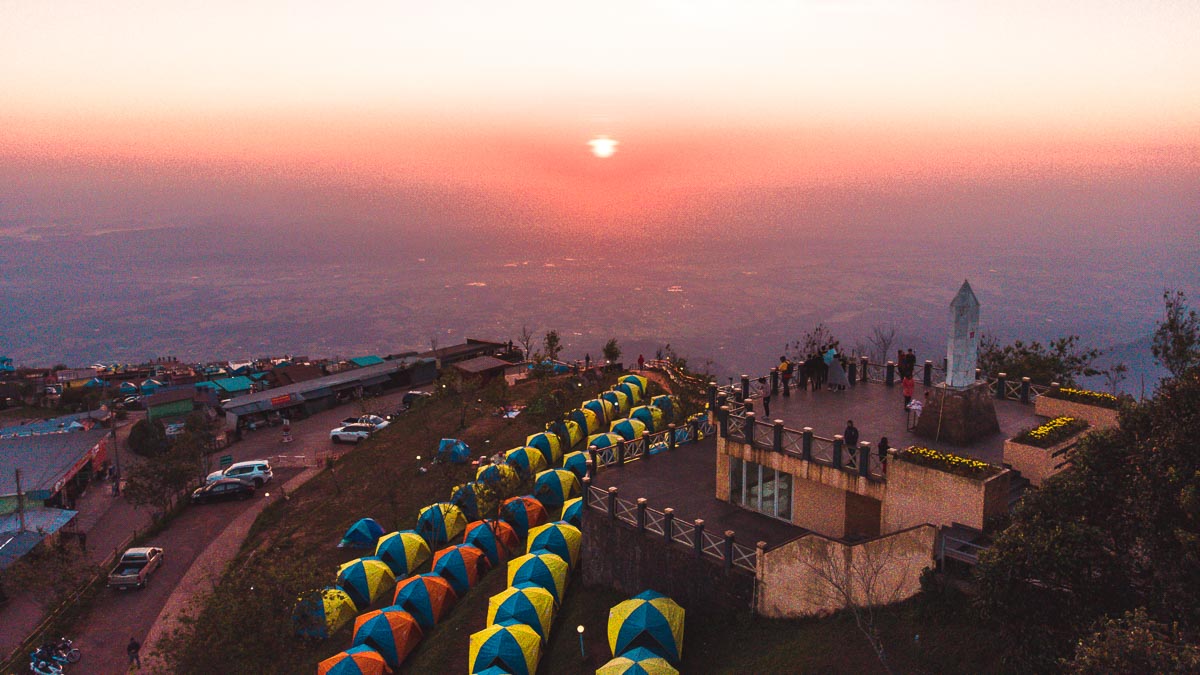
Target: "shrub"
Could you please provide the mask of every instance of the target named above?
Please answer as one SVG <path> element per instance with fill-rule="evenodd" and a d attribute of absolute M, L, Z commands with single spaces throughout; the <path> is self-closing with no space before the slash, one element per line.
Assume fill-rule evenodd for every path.
<path fill-rule="evenodd" d="M 1117 396 L 1106 393 L 1068 387 L 1062 387 L 1056 390 L 1050 390 L 1044 395 L 1054 398 L 1112 409 L 1117 409 L 1121 403 Z"/>
<path fill-rule="evenodd" d="M 1066 416 L 1061 416 L 1050 420 L 1036 427 L 1025 430 L 1012 439 L 1016 442 L 1041 448 L 1048 448 L 1065 440 L 1089 427 L 1089 423 L 1084 420 Z"/>
<path fill-rule="evenodd" d="M 912 463 L 970 478 L 985 478 L 1000 472 L 1000 468 L 982 461 L 921 446 L 913 446 L 897 456 Z"/>

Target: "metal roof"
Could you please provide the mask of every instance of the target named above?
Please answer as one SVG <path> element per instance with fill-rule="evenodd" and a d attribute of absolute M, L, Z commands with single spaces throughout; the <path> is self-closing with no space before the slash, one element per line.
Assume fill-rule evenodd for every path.
<path fill-rule="evenodd" d="M 25 509 L 24 516 L 26 528 L 24 532 L 20 530 L 20 517 L 16 512 L 0 516 L 0 570 L 3 570 L 31 550 L 47 536 L 59 530 L 77 515 L 77 511 L 37 506 Z"/>
<path fill-rule="evenodd" d="M 271 409 L 271 399 L 292 395 L 295 403 L 310 398 L 317 398 L 327 395 L 331 392 L 361 385 L 366 386 L 384 381 L 389 376 L 414 365 L 419 361 L 386 361 L 379 364 L 339 372 L 334 374 L 249 394 L 235 398 L 223 406 L 224 410 L 237 415 L 247 414 Z"/>
<path fill-rule="evenodd" d="M 72 433 L 49 434 L 24 437 L 0 439 L 0 467 L 4 467 L 4 471 L 0 472 L 0 496 L 17 494 L 14 471 L 19 468 L 22 473 L 22 491 L 28 493 L 47 491 L 53 492 L 55 485 L 102 440 L 110 433 L 106 428 Z"/>
<path fill-rule="evenodd" d="M 467 373 L 476 374 L 499 368 L 505 368 L 514 365 L 492 356 L 480 356 L 453 364 L 453 367 L 457 368 Z"/>

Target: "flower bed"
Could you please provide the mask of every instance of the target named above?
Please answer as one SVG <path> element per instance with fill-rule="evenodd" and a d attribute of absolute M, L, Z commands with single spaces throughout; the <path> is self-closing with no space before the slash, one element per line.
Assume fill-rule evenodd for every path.
<path fill-rule="evenodd" d="M 982 461 L 921 446 L 913 446 L 896 456 L 915 464 L 945 471 L 969 478 L 985 478 L 999 472 L 1001 468 Z"/>
<path fill-rule="evenodd" d="M 1052 419 L 1036 427 L 1024 430 L 1012 439 L 1015 442 L 1040 448 L 1049 448 L 1086 429 L 1090 426 L 1088 421 L 1067 416 L 1061 416 Z"/>
<path fill-rule="evenodd" d="M 1049 397 L 1112 409 L 1118 409 L 1120 404 L 1117 396 L 1106 393 L 1067 387 L 1048 390 L 1044 395 Z"/>

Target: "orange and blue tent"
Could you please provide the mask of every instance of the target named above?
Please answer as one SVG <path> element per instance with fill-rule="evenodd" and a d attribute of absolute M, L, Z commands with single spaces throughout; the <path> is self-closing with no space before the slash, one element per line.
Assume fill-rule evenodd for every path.
<path fill-rule="evenodd" d="M 574 473 L 566 469 L 552 469 L 541 472 L 535 477 L 534 496 L 549 510 L 557 509 L 568 499 L 579 496 L 581 491 L 579 480 Z"/>
<path fill-rule="evenodd" d="M 556 602 L 561 603 L 565 594 L 567 577 L 569 569 L 568 564 L 560 557 L 552 553 L 540 551 L 510 560 L 507 570 L 508 584 L 512 588 L 522 583 L 530 583 L 546 589 L 554 596 Z"/>
<path fill-rule="evenodd" d="M 624 440 L 622 436 L 616 433 L 610 432 L 606 432 L 593 435 L 589 437 L 587 442 L 589 447 L 593 447 L 601 449 L 617 445 L 622 440 Z"/>
<path fill-rule="evenodd" d="M 541 451 L 547 461 L 549 466 L 558 466 L 560 462 L 563 451 L 561 444 L 561 440 L 557 434 L 552 432 L 547 431 L 531 435 L 526 439 L 525 446 L 536 448 Z"/>
<path fill-rule="evenodd" d="M 602 428 L 606 426 L 618 417 L 618 409 L 615 401 L 610 401 L 599 397 L 585 402 L 581 406 L 582 409 L 591 411 L 596 415 L 598 425 Z"/>
<path fill-rule="evenodd" d="M 427 573 L 406 579 L 398 584 L 393 601 L 393 606 L 399 607 L 410 613 L 421 627 L 425 629 L 433 627 L 453 607 L 457 600 L 457 595 L 446 579 L 436 573 Z"/>
<path fill-rule="evenodd" d="M 679 675 L 679 671 L 674 668 L 666 659 L 643 647 L 636 647 L 607 662 L 596 671 L 596 675 Z"/>
<path fill-rule="evenodd" d="M 352 524 L 343 537 L 338 545 L 339 548 L 354 548 L 371 549 L 375 548 L 378 540 L 384 533 L 384 529 L 373 518 L 362 518 Z"/>
<path fill-rule="evenodd" d="M 434 556 L 433 571 L 446 579 L 459 597 L 468 592 L 478 581 L 482 575 L 488 568 L 488 562 L 482 551 L 473 545 L 465 544 L 459 544 L 439 550 Z"/>
<path fill-rule="evenodd" d="M 575 475 L 577 479 L 581 480 L 586 476 L 588 456 L 584 451 L 575 451 L 565 455 L 563 459 L 563 468 L 570 471 Z"/>
<path fill-rule="evenodd" d="M 548 519 L 546 509 L 539 500 L 532 496 L 526 495 L 510 498 L 504 501 L 499 508 L 499 514 L 502 519 L 511 525 L 519 538 L 525 538 L 530 528 L 545 523 Z"/>
<path fill-rule="evenodd" d="M 355 621 L 353 646 L 365 645 L 372 648 L 379 653 L 390 668 L 398 669 L 401 664 L 422 639 L 422 631 L 415 618 L 406 611 L 396 606 L 361 614 Z"/>
<path fill-rule="evenodd" d="M 300 636 L 324 639 L 335 633 L 352 620 L 358 611 L 353 601 L 347 593 L 340 588 L 333 586 L 311 592 L 300 598 L 293 609 L 292 618 L 296 634 Z"/>
<path fill-rule="evenodd" d="M 599 398 L 612 404 L 616 412 L 609 418 L 611 422 L 627 414 L 632 404 L 628 394 L 614 389 L 601 394 Z"/>
<path fill-rule="evenodd" d="M 582 498 L 578 497 L 564 502 L 560 520 L 570 524 L 578 528 L 581 527 L 581 523 L 583 508 Z"/>
<path fill-rule="evenodd" d="M 604 423 L 600 418 L 595 410 L 584 408 L 579 408 L 571 411 L 568 415 L 568 420 L 575 422 L 585 436 L 599 432 L 604 425 Z"/>
<path fill-rule="evenodd" d="M 617 434 L 626 441 L 630 441 L 642 437 L 646 431 L 646 427 L 644 423 L 639 420 L 633 419 L 623 419 L 612 424 L 611 428 L 611 432 Z"/>
<path fill-rule="evenodd" d="M 544 550 L 557 555 L 568 563 L 572 568 L 576 566 L 579 560 L 582 540 L 582 535 L 580 530 L 574 526 L 562 521 L 558 521 L 540 526 L 530 530 L 528 537 L 527 550 L 532 553 L 540 550 Z"/>
<path fill-rule="evenodd" d="M 505 455 L 505 461 L 523 475 L 531 476 L 547 468 L 547 460 L 542 451 L 536 448 L 525 446 L 521 446 L 507 451 Z"/>
<path fill-rule="evenodd" d="M 660 431 L 666 428 L 665 413 L 659 408 L 652 405 L 642 405 L 632 409 L 629 415 L 630 419 L 635 419 L 642 422 L 650 433 Z"/>
<path fill-rule="evenodd" d="M 319 663 L 317 667 L 317 675 L 383 675 L 391 671 L 382 655 L 371 647 L 364 645 L 359 645 L 337 654 Z"/>
<path fill-rule="evenodd" d="M 384 561 L 392 571 L 396 578 L 402 578 L 414 573 L 416 569 L 429 560 L 432 555 L 429 545 L 418 533 L 412 530 L 389 533 L 380 538 L 374 555 Z"/>
<path fill-rule="evenodd" d="M 504 626 L 492 625 L 470 636 L 469 651 L 469 665 L 471 674 L 479 674 L 490 668 L 499 667 L 502 671 L 511 675 L 535 675 L 541 656 L 541 638 L 530 626 L 519 624 Z"/>
<path fill-rule="evenodd" d="M 337 577 L 337 585 L 345 591 L 360 611 L 368 607 L 380 598 L 391 594 L 395 584 L 395 577 L 388 565 L 377 557 L 371 556 L 352 560 L 339 567 Z"/>
<path fill-rule="evenodd" d="M 508 625 L 512 623 L 528 625 L 536 631 L 543 642 L 547 641 L 555 612 L 555 601 L 553 595 L 544 588 L 526 582 L 518 587 L 511 587 L 490 598 L 486 625 Z"/>
<path fill-rule="evenodd" d="M 618 383 L 613 387 L 613 391 L 619 392 L 624 394 L 628 397 L 630 406 L 634 406 L 640 403 L 643 396 L 644 388 L 636 382 L 629 382 L 627 381 Z"/>
<path fill-rule="evenodd" d="M 416 530 L 426 541 L 432 550 L 462 535 L 467 521 L 461 509 L 455 505 L 447 502 L 438 502 L 421 509 L 418 516 Z"/>
<path fill-rule="evenodd" d="M 492 566 L 498 565 L 502 560 L 507 559 L 513 555 L 520 552 L 520 541 L 514 529 L 507 522 L 498 519 L 476 520 L 468 524 L 464 538 L 464 543 L 473 545 L 483 552 Z"/>
<path fill-rule="evenodd" d="M 608 637 L 610 648 L 614 654 L 622 654 L 634 647 L 644 647 L 672 663 L 678 663 L 681 657 L 684 631 L 684 609 L 669 598 L 652 590 L 647 590 L 615 606 L 610 610 L 608 624 Z"/>

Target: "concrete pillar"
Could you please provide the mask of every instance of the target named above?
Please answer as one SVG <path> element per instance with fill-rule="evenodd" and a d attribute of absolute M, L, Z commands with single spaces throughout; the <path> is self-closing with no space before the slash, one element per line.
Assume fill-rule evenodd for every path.
<path fill-rule="evenodd" d="M 784 424 L 782 420 L 777 419 L 773 421 L 773 450 L 778 453 L 783 453 L 783 449 L 782 444 L 783 438 Z"/>
<path fill-rule="evenodd" d="M 857 369 L 858 363 L 851 359 L 848 363 L 848 380 L 851 386 L 855 386 L 858 381 Z"/>
<path fill-rule="evenodd" d="M 779 390 L 779 372 L 773 369 L 770 374 L 769 380 L 771 389 L 771 394 L 774 395 L 778 394 Z"/>
<path fill-rule="evenodd" d="M 618 494 L 618 488 L 614 486 L 608 489 L 608 501 L 607 505 L 608 509 L 608 513 L 610 520 L 616 520 L 616 509 Z"/>
<path fill-rule="evenodd" d="M 750 398 L 750 376 L 743 374 L 740 379 L 741 389 L 742 396 L 743 400 Z"/>
<path fill-rule="evenodd" d="M 1030 404 L 1030 388 L 1031 382 L 1029 377 L 1022 377 L 1020 388 L 1020 402 L 1023 404 Z"/>
<path fill-rule="evenodd" d="M 753 412 L 755 408 L 754 401 L 753 399 L 745 399 L 744 404 L 743 412 L 748 414 Z"/>
<path fill-rule="evenodd" d="M 595 473 L 595 465 L 594 461 L 590 458 L 585 460 L 585 478 L 589 478 L 594 477 Z"/>
<path fill-rule="evenodd" d="M 590 494 L 591 477 L 586 474 L 582 481 L 582 487 L 581 494 L 583 510 L 585 510 L 589 506 Z"/>
<path fill-rule="evenodd" d="M 718 419 L 718 425 L 720 437 L 724 438 L 728 438 L 728 420 L 730 413 L 730 407 L 726 405 L 719 408 Z"/>
<path fill-rule="evenodd" d="M 844 439 L 842 435 L 838 434 L 833 437 L 833 463 L 834 467 L 839 469 L 843 467 L 843 455 Z"/>
<path fill-rule="evenodd" d="M 754 429 L 756 421 L 756 414 L 753 412 L 747 412 L 745 415 L 745 425 L 743 430 L 745 442 L 749 446 L 754 447 Z"/>
<path fill-rule="evenodd" d="M 625 463 L 626 451 L 626 440 L 622 439 L 616 446 L 616 463 L 618 467 L 622 467 Z"/>
<path fill-rule="evenodd" d="M 812 461 L 813 435 L 813 429 L 810 427 L 804 427 L 802 430 L 802 455 L 804 460 Z"/>
<path fill-rule="evenodd" d="M 892 387 L 895 383 L 895 375 L 896 365 L 894 362 L 889 360 L 886 364 L 886 373 L 885 384 Z"/>
<path fill-rule="evenodd" d="M 710 410 L 715 410 L 717 406 L 716 404 L 717 394 L 717 383 L 713 381 L 708 382 L 707 395 L 708 406 Z"/>
<path fill-rule="evenodd" d="M 589 446 L 588 453 L 590 457 L 589 464 L 589 476 L 594 476 L 599 464 L 599 449 L 595 446 Z"/>
<path fill-rule="evenodd" d="M 717 397 L 717 405 L 715 409 L 719 410 L 722 406 L 727 406 L 729 402 L 729 398 L 728 394 L 724 393 L 719 393 Z"/>
<path fill-rule="evenodd" d="M 859 471 L 859 475 L 868 477 L 870 468 L 871 444 L 866 441 L 860 441 L 858 451 L 857 459 Z"/>
<path fill-rule="evenodd" d="M 726 570 L 730 570 L 733 566 L 734 546 L 734 542 L 735 532 L 732 530 L 728 530 L 724 532 L 723 550 L 724 548 L 724 563 Z"/>
<path fill-rule="evenodd" d="M 646 516 L 647 500 L 644 498 L 638 498 L 636 503 L 637 513 L 636 519 L 637 521 L 637 529 L 639 533 L 644 533 L 646 528 Z"/>
<path fill-rule="evenodd" d="M 976 368 L 975 371 L 975 377 L 976 381 L 980 380 L 983 376 L 982 371 L 980 368 Z"/>
<path fill-rule="evenodd" d="M 672 451 L 676 449 L 676 424 L 672 423 L 668 425 L 668 434 L 667 445 L 668 451 Z"/>
<path fill-rule="evenodd" d="M 860 372 L 861 381 L 866 382 L 868 381 L 868 376 L 869 356 L 860 356 L 860 364 L 861 374 Z"/>
<path fill-rule="evenodd" d="M 1006 396 L 1005 385 L 1007 377 L 1006 373 L 1002 372 L 997 374 L 997 382 L 995 394 L 995 398 L 1003 400 Z"/>
<path fill-rule="evenodd" d="M 702 519 L 696 519 L 694 522 L 694 550 L 697 557 L 702 557 L 703 553 L 703 534 L 705 526 L 705 521 Z"/>
<path fill-rule="evenodd" d="M 926 360 L 924 364 L 923 379 L 923 384 L 926 388 L 932 386 L 932 372 L 933 364 L 931 360 Z"/>
<path fill-rule="evenodd" d="M 675 517 L 674 509 L 669 507 L 664 510 L 664 515 L 663 522 L 664 536 L 667 542 L 672 541 L 673 528 L 673 524 Z"/>

